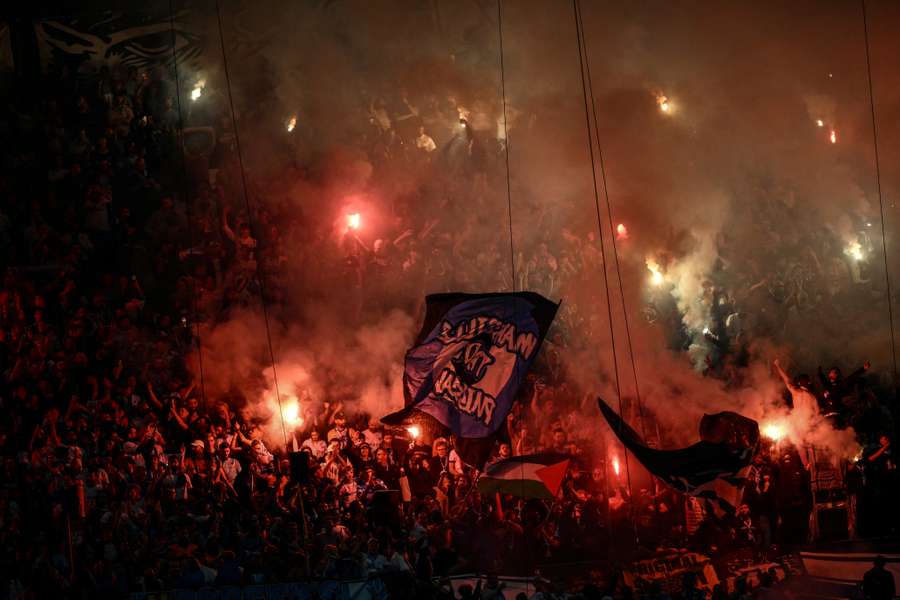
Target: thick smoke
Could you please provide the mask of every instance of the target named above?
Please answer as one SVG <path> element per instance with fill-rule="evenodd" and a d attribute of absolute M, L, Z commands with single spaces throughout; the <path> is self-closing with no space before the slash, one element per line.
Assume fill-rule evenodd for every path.
<path fill-rule="evenodd" d="M 846 455 L 856 453 L 851 439 L 820 424 L 810 428 L 789 415 L 769 365 L 776 356 L 793 357 L 798 371 L 837 363 L 846 370 L 869 357 L 880 372 L 890 371 L 881 242 L 875 196 L 859 33 L 847 6 L 773 6 L 750 13 L 746 6 L 719 6 L 716 10 L 585 6 L 585 25 L 603 170 L 598 170 L 599 211 L 595 203 L 572 9 L 561 3 L 508 3 L 504 15 L 504 55 L 508 121 L 503 129 L 496 13 L 481 2 L 384 7 L 356 2 L 286 3 L 277 10 L 247 4 L 225 16 L 224 30 L 245 166 L 252 182 L 251 203 L 295 214 L 309 233 L 286 247 L 281 268 L 287 294 L 269 316 L 279 389 L 289 403 L 307 392 L 313 403 L 343 397 L 360 412 L 382 414 L 399 404 L 402 355 L 415 333 L 422 292 L 529 288 L 565 302 L 548 348 L 556 348 L 575 395 L 615 397 L 617 372 L 623 395 L 633 408 L 637 396 L 671 441 L 692 442 L 700 415 L 730 409 L 764 421 L 784 420 L 794 440 L 825 444 Z M 207 387 L 244 397 L 244 410 L 266 425 L 267 439 L 278 445 L 281 434 L 271 369 L 260 306 L 252 304 L 207 326 L 203 340 Z M 382 98 L 389 103 L 404 95 L 420 107 L 440 106 L 442 118 L 424 123 L 444 157 L 401 171 L 366 155 Z M 390 281 L 355 283 L 340 273 L 347 212 L 365 215 L 360 237 L 367 245 L 410 227 L 419 244 L 410 257 L 449 256 Z M 455 170 L 453 144 L 462 139 L 457 118 L 465 118 L 485 147 L 485 169 L 500 177 Z M 510 271 L 504 145 L 508 143 L 515 274 Z M 224 89 L 221 59 L 210 44 L 209 86 Z M 710 356 L 720 378 L 703 377 Z M 242 200 L 240 182 L 231 182 L 230 195 Z M 297 118 L 296 133 L 284 131 L 292 114 Z M 225 102 L 219 102 L 219 118 L 230 119 Z M 629 234 L 614 239 L 619 222 Z M 612 335 L 620 364 L 612 362 Z"/>

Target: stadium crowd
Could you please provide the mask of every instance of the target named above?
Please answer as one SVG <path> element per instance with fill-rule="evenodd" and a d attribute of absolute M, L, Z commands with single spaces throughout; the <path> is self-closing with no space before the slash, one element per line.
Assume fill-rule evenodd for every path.
<path fill-rule="evenodd" d="M 327 579 L 379 578 L 390 598 L 456 598 L 443 576 L 471 572 L 532 575 L 541 563 L 571 563 L 608 554 L 645 555 L 659 548 L 737 549 L 757 558 L 805 541 L 811 500 L 796 453 L 759 455 L 754 484 L 729 527 L 714 527 L 710 518 L 691 524 L 692 502 L 653 482 L 632 491 L 607 461 L 605 440 L 583 435 L 577 423 L 587 399 L 570 387 L 556 353 L 548 351 L 509 418 L 509 439 L 498 442 L 490 461 L 549 449 L 577 457 L 556 502 L 483 497 L 474 486 L 479 465 L 465 465 L 449 437 L 427 440 L 381 427 L 376 416 L 355 411 L 352 402 L 317 403 L 303 429 L 294 432 L 298 449 L 311 457 L 308 468 L 293 466 L 286 453 L 267 447 L 255 422 L 225 398 L 208 398 L 189 360 L 197 348 L 197 324 L 214 322 L 231 308 L 263 300 L 275 308 L 286 303 L 286 254 L 301 241 L 341 267 L 348 283 L 375 295 L 421 296 L 426 281 L 442 281 L 446 289 L 509 288 L 503 242 L 464 239 L 466 227 L 449 229 L 416 212 L 416 196 L 394 206 L 395 225 L 371 245 L 347 231 L 333 252 L 328 218 L 313 226 L 286 203 L 265 198 L 264 183 L 250 181 L 252 203 L 243 203 L 240 168 L 225 125 L 212 159 L 219 177 L 189 179 L 182 163 L 176 87 L 161 69 L 145 73 L 104 68 L 89 77 L 65 69 L 48 77 L 42 96 L 28 106 L 7 106 L 2 118 L 3 164 L 0 192 L 0 456 L 4 477 L 0 489 L 0 566 L 7 598 L 98 598 L 153 591 Z M 448 97 L 411 98 L 400 88 L 393 96 L 361 98 L 358 145 L 379 175 L 441 162 L 448 176 L 417 194 L 441 193 L 451 222 L 470 223 L 478 216 L 464 200 L 498 185 L 504 138 Z M 813 388 L 824 412 L 836 412 L 872 445 L 860 461 L 868 467 L 859 494 L 882 515 L 897 486 L 889 412 L 860 374 L 841 379 L 839 371 Z M 560 237 L 522 251 L 519 287 L 558 297 L 567 286 L 578 286 L 603 261 L 594 235 L 566 230 Z M 566 582 L 584 597 L 632 597 L 620 578 L 599 576 Z M 794 275 L 786 282 L 766 283 L 796 305 L 809 301 L 809 279 Z M 573 329 L 599 327 L 587 311 L 567 306 L 559 318 L 560 337 Z M 777 583 L 764 577 L 758 589 L 714 593 L 712 598 L 775 598 Z M 458 598 L 503 598 L 498 580 L 489 575 L 482 586 L 457 590 Z M 733 348 L 711 359 L 709 376 L 724 376 Z M 564 597 L 555 584 L 540 580 L 533 598 Z M 690 580 L 682 598 L 704 597 Z M 403 279 L 414 295 L 382 282 Z"/>

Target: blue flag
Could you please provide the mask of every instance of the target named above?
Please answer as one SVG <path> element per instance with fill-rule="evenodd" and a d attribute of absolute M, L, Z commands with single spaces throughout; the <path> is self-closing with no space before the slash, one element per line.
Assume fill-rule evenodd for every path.
<path fill-rule="evenodd" d="M 406 408 L 381 419 L 387 424 L 400 425 L 414 409 L 429 414 L 459 437 L 484 438 L 496 432 L 505 421 L 517 391 L 536 355 L 559 306 L 533 292 L 516 293 L 472 294 L 457 293 L 429 295 L 426 299 L 426 318 L 415 344 L 406 354 L 404 380 Z"/>

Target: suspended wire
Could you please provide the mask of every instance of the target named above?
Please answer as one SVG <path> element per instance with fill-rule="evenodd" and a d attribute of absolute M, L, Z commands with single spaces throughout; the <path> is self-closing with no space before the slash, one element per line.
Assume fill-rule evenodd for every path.
<path fill-rule="evenodd" d="M 620 418 L 624 421 L 622 410 L 622 397 L 613 319 L 606 263 L 605 247 L 603 236 L 602 219 L 600 211 L 600 197 L 597 179 L 593 137 L 591 131 L 591 112 L 589 108 L 588 91 L 585 73 L 585 57 L 586 49 L 583 43 L 582 23 L 579 0 L 573 0 L 573 5 L 580 66 L 588 145 L 591 164 L 591 171 L 602 263 L 602 268 L 614 366 L 615 384 Z M 625 447 L 624 452 L 626 478 L 629 494 L 633 496 L 628 451 Z M 631 502 L 632 521 L 636 543 L 638 540 L 638 532 L 634 509 L 634 501 Z"/>
<path fill-rule="evenodd" d="M 896 395 L 900 382 L 898 376 L 897 353 L 895 335 L 895 328 L 893 310 L 893 301 L 889 268 L 885 224 L 885 213 L 882 189 L 875 103 L 874 97 L 870 49 L 870 39 L 867 21 L 866 0 L 860 0 L 864 32 L 867 75 L 874 151 L 874 163 L 876 178 L 876 185 L 880 211 L 882 237 L 888 312 L 890 327 L 891 348 L 893 363 L 893 378 L 894 390 Z"/>
<path fill-rule="evenodd" d="M 511 184 L 509 150 L 509 143 L 507 113 L 507 105 L 505 87 L 505 70 L 504 61 L 503 38 L 502 0 L 497 0 L 499 44 L 499 57 L 501 81 L 501 89 L 502 97 L 505 146 L 506 177 L 507 199 L 510 251 L 510 264 L 512 279 L 512 288 L 514 292 L 518 290 L 516 275 L 514 247 L 511 195 Z"/>
<path fill-rule="evenodd" d="M 518 291 L 515 262 L 511 194 L 511 182 L 509 152 L 509 143 L 507 113 L 507 105 L 505 87 L 505 72 L 503 38 L 502 0 L 497 0 L 499 51 L 499 62 L 501 81 L 501 93 L 502 97 L 505 146 L 506 180 L 507 200 L 509 233 L 510 265 L 512 280 L 512 288 L 513 292 Z M 520 493 L 524 498 L 524 463 L 520 463 Z M 529 549 L 529 562 L 532 561 L 531 553 Z"/>
<path fill-rule="evenodd" d="M 254 228 L 244 164 L 237 123 L 228 65 L 227 55 L 224 38 L 219 0 L 215 2 L 220 42 L 223 59 L 223 67 L 228 93 L 229 105 L 234 133 L 236 150 L 240 168 L 242 189 L 246 205 L 248 222 L 251 232 L 255 232 Z M 277 374 L 267 308 L 265 300 L 265 289 L 259 260 L 255 260 L 256 264 L 256 273 L 260 299 L 265 328 L 268 350 L 272 366 L 273 380 L 279 412 L 284 443 L 286 451 L 288 450 L 288 441 L 286 433 L 285 421 L 277 378 Z"/>
<path fill-rule="evenodd" d="M 188 176 L 186 163 L 184 141 L 184 119 L 182 110 L 181 87 L 178 71 L 178 67 L 173 0 L 169 0 L 169 11 L 170 29 L 172 41 L 172 58 L 175 75 L 176 98 L 178 113 L 178 123 L 179 133 L 175 140 L 181 148 L 180 156 L 181 160 L 181 189 L 187 211 L 189 248 L 193 249 L 194 243 L 192 218 L 193 214 L 191 210 L 193 203 L 189 198 L 190 194 L 186 184 Z M 197 318 L 198 310 L 196 279 L 190 273 L 192 324 L 194 328 L 197 341 L 198 365 L 201 397 L 205 406 L 207 401 L 204 376 L 201 333 L 200 324 Z"/>
<path fill-rule="evenodd" d="M 599 127 L 595 98 L 592 85 L 592 80 L 587 43 L 587 38 L 584 32 L 579 3 L 579 20 L 584 48 L 584 61 L 591 107 L 593 116 L 595 136 L 597 143 L 598 159 L 599 163 L 607 213 L 611 234 L 611 242 L 623 316 L 623 320 L 628 346 L 628 350 L 639 416 L 639 421 L 642 435 L 646 440 L 646 432 L 642 404 L 634 354 L 633 341 L 631 335 L 627 309 L 615 234 L 604 159 L 600 138 Z M 598 222 L 598 227 L 602 226 Z"/>

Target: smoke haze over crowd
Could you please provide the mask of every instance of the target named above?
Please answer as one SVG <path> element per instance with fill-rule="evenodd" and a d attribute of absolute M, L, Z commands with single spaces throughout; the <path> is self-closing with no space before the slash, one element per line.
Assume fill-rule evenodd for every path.
<path fill-rule="evenodd" d="M 420 321 L 421 292 L 488 291 L 527 287 L 564 303 L 548 348 L 557 349 L 576 394 L 616 395 L 600 244 L 588 240 L 597 235 L 599 214 L 622 393 L 633 400 L 632 354 L 642 403 L 676 439 L 691 441 L 700 414 L 730 408 L 759 419 L 775 413 L 782 388 L 768 366 L 777 355 L 796 373 L 836 364 L 848 371 L 869 358 L 886 384 L 893 370 L 880 210 L 876 184 L 861 16 L 855 3 L 722 6 L 713 15 L 699 6 L 619 7 L 593 4 L 584 8 L 585 35 L 605 174 L 598 169 L 599 211 L 595 204 L 572 8 L 564 3 L 507 3 L 502 22 L 508 124 L 504 132 L 496 6 L 484 2 L 380 5 L 357 2 L 244 4 L 223 14 L 223 33 L 240 143 L 253 208 L 278 205 L 308 232 L 287 242 L 278 269 L 288 291 L 268 313 L 279 389 L 284 397 L 302 386 L 319 402 L 336 393 L 360 400 L 358 410 L 379 415 L 399 406 L 402 357 Z M 271 412 L 274 381 L 259 300 L 202 328 L 204 376 L 211 395 L 243 388 L 251 407 L 262 401 Z M 340 272 L 345 214 L 361 213 L 360 239 L 368 246 L 412 228 L 414 237 L 430 227 L 417 252 L 424 258 L 441 246 L 452 257 L 444 269 L 437 260 L 421 274 L 356 285 Z M 442 119 L 423 122 L 438 147 L 433 160 L 400 171 L 360 151 L 379 105 L 405 96 L 422 111 L 434 105 Z M 204 76 L 208 79 L 205 110 L 227 124 L 231 117 L 215 9 L 187 13 L 184 20 L 205 29 Z M 886 26 L 872 32 L 875 89 L 883 126 L 896 114 L 898 95 L 880 76 L 890 49 Z M 457 118 L 465 118 L 483 149 L 486 175 L 459 170 L 456 142 L 464 136 Z M 717 340 L 745 353 L 745 363 L 723 365 L 736 373 L 728 382 L 702 376 L 706 357 L 724 353 Z M 897 175 L 882 155 L 888 249 L 896 226 L 892 197 Z M 886 3 L 873 3 L 880 20 L 898 17 Z M 576 244 L 583 264 L 565 265 L 564 255 Z M 189 65 L 178 65 L 183 86 L 197 76 Z M 505 145 L 508 135 L 510 204 L 507 211 Z M 887 133 L 882 152 L 890 156 L 899 142 Z M 659 265 L 662 281 L 654 286 L 647 260 Z M 618 223 L 627 226 L 627 238 L 612 241 Z M 230 191 L 242 195 L 242 182 L 229 181 Z M 297 116 L 296 131 L 284 130 L 292 114 Z M 475 183 L 461 192 L 455 184 L 472 179 Z"/>

